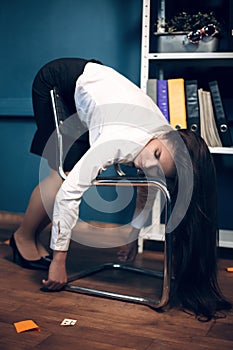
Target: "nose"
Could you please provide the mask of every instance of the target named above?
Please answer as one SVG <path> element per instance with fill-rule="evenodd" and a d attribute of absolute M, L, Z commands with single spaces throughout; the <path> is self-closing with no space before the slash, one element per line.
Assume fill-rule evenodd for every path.
<path fill-rule="evenodd" d="M 148 169 L 151 168 L 156 167 L 158 166 L 159 168 L 160 164 L 159 160 L 154 157 L 154 155 L 149 154 L 151 155 L 146 158 L 147 157 L 145 157 L 142 162 L 144 168 Z"/>

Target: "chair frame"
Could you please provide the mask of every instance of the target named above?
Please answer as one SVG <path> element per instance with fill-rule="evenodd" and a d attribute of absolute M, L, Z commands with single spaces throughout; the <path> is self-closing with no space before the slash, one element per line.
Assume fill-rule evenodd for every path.
<path fill-rule="evenodd" d="M 66 291 L 119 300 L 122 301 L 147 305 L 157 309 L 161 308 L 168 304 L 170 295 L 172 275 L 172 233 L 167 231 L 167 224 L 171 214 L 171 199 L 170 194 L 165 184 L 155 179 L 146 177 L 139 173 L 139 175 L 134 177 L 126 175 L 122 170 L 118 164 L 115 164 L 116 176 L 107 177 L 99 176 L 93 181 L 92 186 L 146 186 L 153 186 L 161 192 L 165 200 L 165 219 L 164 248 L 163 271 L 156 271 L 137 267 L 129 265 L 130 264 L 106 263 L 91 267 L 69 277 L 67 285 L 65 285 L 64 290 Z M 71 283 L 77 280 L 81 279 L 105 270 L 121 270 L 149 276 L 161 279 L 163 280 L 162 292 L 160 298 L 155 299 L 145 297 L 114 293 L 109 291 L 83 287 Z M 66 176 L 63 170 L 62 160 L 63 156 L 62 139 L 62 134 L 60 130 L 60 126 L 61 124 L 57 107 L 56 98 L 60 98 L 56 88 L 55 88 L 50 91 L 58 142 L 59 166 L 58 170 L 61 177 L 65 180 Z"/>

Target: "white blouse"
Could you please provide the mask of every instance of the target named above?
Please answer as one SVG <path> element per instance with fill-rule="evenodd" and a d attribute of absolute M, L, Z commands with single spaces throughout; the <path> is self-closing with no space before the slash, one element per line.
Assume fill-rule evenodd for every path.
<path fill-rule="evenodd" d="M 151 99 L 138 87 L 123 76 L 111 68 L 106 66 L 90 62 L 86 64 L 83 74 L 78 78 L 74 95 L 78 116 L 81 121 L 89 129 L 90 144 L 90 148 L 83 157 L 79 160 L 63 183 L 56 197 L 53 214 L 53 220 L 51 242 L 51 249 L 61 251 L 67 251 L 71 237 L 72 229 L 75 225 L 79 216 L 79 208 L 82 197 L 85 191 L 89 188 L 101 169 L 109 166 L 116 162 L 125 164 L 133 162 L 135 158 L 145 145 L 153 138 L 157 137 L 164 132 L 172 130 L 166 119 Z M 134 227 L 141 228 L 145 221 L 140 214 L 140 219 L 134 218 L 132 224 Z"/>

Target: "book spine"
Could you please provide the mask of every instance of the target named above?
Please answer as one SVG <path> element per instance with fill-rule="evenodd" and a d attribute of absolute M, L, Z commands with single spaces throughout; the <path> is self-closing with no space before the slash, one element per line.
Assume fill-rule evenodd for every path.
<path fill-rule="evenodd" d="M 148 79 L 147 82 L 147 94 L 155 103 L 156 105 L 157 103 L 157 79 Z"/>
<path fill-rule="evenodd" d="M 198 84 L 197 80 L 188 80 L 186 81 L 185 82 L 185 90 L 186 104 L 187 124 L 188 128 L 193 131 L 200 135 L 200 115 L 199 111 L 198 92 Z"/>
<path fill-rule="evenodd" d="M 232 141 L 230 131 L 228 125 L 227 120 L 223 106 L 221 97 L 219 89 L 218 82 L 216 81 L 210 81 L 209 84 L 214 111 L 214 114 L 220 138 L 222 142 L 222 145 L 226 147 L 232 146 Z"/>
<path fill-rule="evenodd" d="M 199 88 L 198 91 L 199 110 L 200 120 L 200 134 L 202 138 L 206 141 L 205 135 L 205 131 L 204 114 L 204 102 L 203 89 L 201 88 Z"/>
<path fill-rule="evenodd" d="M 178 78 L 176 79 L 168 79 L 168 93 L 169 109 L 170 123 L 174 128 L 178 129 L 183 128 L 187 128 L 186 111 L 185 95 L 184 80 L 183 78 Z"/>
<path fill-rule="evenodd" d="M 169 121 L 169 111 L 168 92 L 168 85 L 167 80 L 157 80 L 157 104 L 159 108 L 167 120 Z"/>
<path fill-rule="evenodd" d="M 204 93 L 206 94 L 207 114 L 208 117 L 206 121 L 208 134 L 211 141 L 211 142 L 210 146 L 215 147 L 222 147 L 222 143 L 218 132 L 216 123 L 214 115 L 213 106 L 211 98 L 211 94 L 208 90 Z"/>

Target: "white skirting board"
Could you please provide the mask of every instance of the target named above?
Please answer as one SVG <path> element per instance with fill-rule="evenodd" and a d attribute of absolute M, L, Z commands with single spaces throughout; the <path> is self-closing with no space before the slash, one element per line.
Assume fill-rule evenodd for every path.
<path fill-rule="evenodd" d="M 233 230 L 220 230 L 219 233 L 219 245 L 220 247 L 229 248 L 233 248 Z"/>
<path fill-rule="evenodd" d="M 144 240 L 148 240 L 163 241 L 164 239 L 164 226 L 165 225 L 161 224 L 159 225 L 155 225 L 146 227 L 142 229 L 139 237 L 138 248 L 138 252 L 141 253 L 143 252 L 143 242 Z M 220 229 L 219 232 L 219 247 L 228 248 L 233 248 L 233 230 L 224 230 Z"/>

